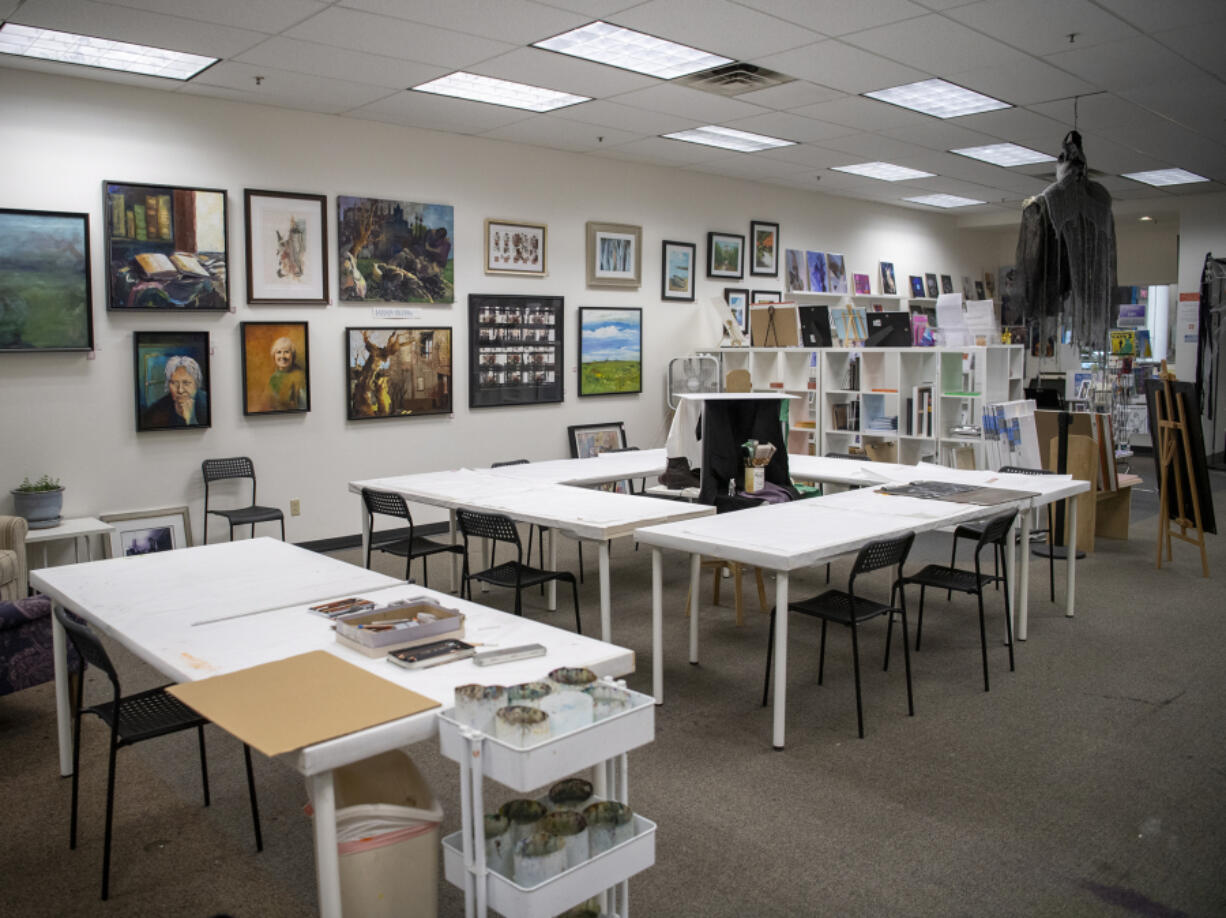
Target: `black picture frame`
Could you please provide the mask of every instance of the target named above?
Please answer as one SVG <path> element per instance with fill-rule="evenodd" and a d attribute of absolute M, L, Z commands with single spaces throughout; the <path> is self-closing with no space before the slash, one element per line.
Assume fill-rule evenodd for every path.
<path fill-rule="evenodd" d="M 749 258 L 751 275 L 777 277 L 779 273 L 779 224 L 775 222 L 752 220 L 750 227 Z"/>
<path fill-rule="evenodd" d="M 206 429 L 211 427 L 210 337 L 208 331 L 135 331 L 133 335 L 135 413 L 137 431 Z M 185 416 L 182 408 L 188 394 L 192 397 Z M 171 390 L 172 379 L 182 398 L 177 398 Z"/>
<path fill-rule="evenodd" d="M 93 350 L 94 343 L 89 221 L 87 213 L 0 208 L 0 353 L 76 352 Z"/>
<path fill-rule="evenodd" d="M 695 298 L 696 266 L 696 244 L 665 239 L 662 243 L 661 258 L 661 298 L 668 301 L 685 302 L 693 302 Z M 683 252 L 686 257 L 685 261 L 687 266 L 683 272 L 674 263 L 674 259 Z"/>
<path fill-rule="evenodd" d="M 748 288 L 739 288 L 725 287 L 723 293 L 723 297 L 733 314 L 733 317 L 739 321 L 743 334 L 749 334 L 749 318 L 750 292 Z"/>
<path fill-rule="evenodd" d="M 358 326 L 345 328 L 345 371 L 347 419 L 351 421 L 448 415 L 453 412 L 453 339 L 451 326 Z M 427 379 L 429 384 L 417 385 Z"/>
<path fill-rule="evenodd" d="M 469 408 L 483 408 L 564 402 L 564 297 L 470 294 L 468 299 L 469 355 Z"/>
<path fill-rule="evenodd" d="M 708 232 L 707 237 L 707 278 L 718 278 L 739 279 L 744 278 L 745 235 L 717 232 Z M 735 268 L 731 265 L 735 261 Z"/>
<path fill-rule="evenodd" d="M 638 394 L 642 392 L 642 351 L 643 309 L 636 307 L 626 308 L 580 307 L 578 311 L 578 396 L 583 397 L 596 397 Z"/>
<path fill-rule="evenodd" d="M 782 291 L 778 290 L 753 290 L 750 295 L 750 304 L 775 303 L 783 301 Z"/>
<path fill-rule="evenodd" d="M 310 372 L 309 329 L 307 321 L 276 322 L 272 321 L 248 321 L 240 323 L 243 414 L 247 416 L 293 413 L 310 412 Z M 288 352 L 289 363 L 282 366 Z"/>

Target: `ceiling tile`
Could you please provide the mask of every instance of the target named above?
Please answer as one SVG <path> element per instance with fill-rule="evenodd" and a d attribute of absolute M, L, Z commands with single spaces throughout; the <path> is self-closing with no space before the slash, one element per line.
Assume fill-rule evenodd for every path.
<path fill-rule="evenodd" d="M 652 87 L 618 95 L 612 100 L 622 104 L 687 117 L 701 124 L 718 124 L 729 120 L 767 113 L 767 109 L 671 83 L 662 83 Z"/>
<path fill-rule="evenodd" d="M 1133 148 L 1131 144 L 1123 144 L 1105 135 L 1102 131 L 1088 130 L 1083 128 L 1080 132 L 1083 136 L 1083 148 L 1090 168 L 1106 174 L 1119 174 L 1168 167 L 1168 163 L 1151 155 L 1143 153 Z M 1054 173 L 1054 164 L 1049 164 Z"/>
<path fill-rule="evenodd" d="M 235 58 L 237 62 L 335 79 L 372 84 L 401 90 L 443 75 L 449 71 L 442 67 L 286 38 L 273 37 Z"/>
<path fill-rule="evenodd" d="M 1138 34 L 1137 30 L 1087 0 L 1027 0 L 1026 4 L 1012 0 L 984 0 L 949 10 L 946 15 L 962 24 L 996 38 L 1031 54 L 1043 55 L 1125 38 Z M 1069 43 L 1069 35 L 1076 33 L 1075 45 Z"/>
<path fill-rule="evenodd" d="M 465 67 L 510 50 L 513 45 L 384 16 L 333 7 L 284 32 L 284 36 L 456 69 Z"/>
<path fill-rule="evenodd" d="M 755 180 L 793 176 L 803 172 L 807 176 L 810 171 L 804 167 L 775 160 L 764 159 L 757 154 L 742 154 L 742 156 L 732 159 L 699 164 L 693 167 L 694 171 Z"/>
<path fill-rule="evenodd" d="M 267 37 L 264 33 L 227 26 L 193 22 L 179 17 L 84 0 L 27 0 L 10 19 L 15 23 L 69 32 L 222 58 L 232 57 L 253 46 Z"/>
<path fill-rule="evenodd" d="M 736 98 L 741 101 L 773 109 L 786 110 L 839 98 L 845 93 L 801 79 L 794 79 L 790 82 L 765 89 L 739 94 Z"/>
<path fill-rule="evenodd" d="M 845 152 L 830 149 L 812 144 L 803 144 L 762 151 L 759 156 L 797 164 L 807 169 L 827 169 L 833 166 L 846 164 L 849 158 Z"/>
<path fill-rule="evenodd" d="M 688 129 L 699 125 L 693 118 L 640 109 L 604 100 L 596 100 L 562 109 L 558 114 L 560 118 L 588 124 L 607 126 L 636 134 L 655 135 Z"/>
<path fill-rule="evenodd" d="M 541 114 L 485 132 L 482 136 L 519 143 L 572 152 L 585 152 L 642 139 L 642 135 L 610 128 L 586 125 L 545 114 Z"/>
<path fill-rule="evenodd" d="M 1226 147 L 1218 143 L 1174 125 L 1168 125 L 1164 131 L 1135 131 L 1126 126 L 1103 129 L 1100 133 L 1104 136 L 1175 167 L 1183 168 L 1212 179 L 1226 180 Z M 1138 171 L 1133 168 L 1124 171 Z"/>
<path fill-rule="evenodd" d="M 581 14 L 591 19 L 605 19 L 621 11 L 635 6 L 641 0 L 549 0 L 549 5 Z"/>
<path fill-rule="evenodd" d="M 609 19 L 616 24 L 735 59 L 745 59 L 777 53 L 811 43 L 822 36 L 803 27 L 774 18 L 725 0 L 648 0 Z"/>
<path fill-rule="evenodd" d="M 980 67 L 994 66 L 1022 57 L 1021 52 L 940 15 L 930 15 L 868 30 L 845 37 L 846 42 L 932 74 L 943 76 Z"/>
<path fill-rule="evenodd" d="M 831 101 L 796 109 L 792 113 L 824 121 L 846 125 L 851 128 L 866 131 L 911 126 L 934 121 L 931 117 L 896 106 L 859 96 L 848 96 Z"/>
<path fill-rule="evenodd" d="M 545 50 L 533 48 L 518 48 L 470 67 L 472 71 L 488 76 L 596 98 L 601 98 L 659 85 L 660 81 L 655 78 Z"/>
<path fill-rule="evenodd" d="M 1030 107 L 1036 112 L 1049 117 L 1067 126 L 1066 131 L 1076 124 L 1082 132 L 1112 127 L 1150 122 L 1154 116 L 1143 108 L 1114 93 L 1100 93 L 1090 96 L 1036 104 Z"/>
<path fill-rule="evenodd" d="M 811 142 L 856 133 L 855 129 L 842 125 L 824 122 L 792 113 L 772 112 L 765 114 L 724 122 L 725 126 L 741 130 L 799 142 Z"/>
<path fill-rule="evenodd" d="M 6 19 L 21 6 L 22 0 L 0 0 L 0 19 Z"/>
<path fill-rule="evenodd" d="M 389 95 L 388 87 L 338 80 L 333 78 L 314 76 L 230 61 L 222 61 L 207 70 L 194 80 L 193 84 L 222 87 L 249 93 L 247 101 L 259 104 L 289 107 L 334 114 L 365 105 Z M 256 76 L 262 77 L 257 86 Z"/>
<path fill-rule="evenodd" d="M 529 44 L 584 25 L 591 21 L 588 16 L 528 0 L 499 0 L 495 4 L 484 0 L 448 0 L 444 3 L 434 2 L 406 2 L 402 0 L 342 0 L 341 6 L 407 20 L 436 27 L 518 44 Z"/>
<path fill-rule="evenodd" d="M 837 36 L 925 14 L 929 11 L 910 0 L 859 0 L 853 3 L 846 0 L 740 0 L 745 5 L 828 36 Z"/>
<path fill-rule="evenodd" d="M 1163 0 L 1159 3 L 1152 0 L 1095 0 L 1099 5 L 1111 11 L 1143 32 L 1150 33 L 1164 29 L 1226 21 L 1226 5 L 1219 0 Z"/>
<path fill-rule="evenodd" d="M 1137 87 L 1121 94 L 1129 101 L 1179 123 L 1182 127 L 1204 135 L 1219 142 L 1226 142 L 1226 85 L 1216 79 L 1206 77 L 1200 80 L 1183 83 L 1166 83 Z"/>
<path fill-rule="evenodd" d="M 857 134 L 822 141 L 822 146 L 836 150 L 840 150 L 849 155 L 848 163 L 871 161 L 883 161 L 911 167 L 915 161 L 926 159 L 933 151 L 875 133 L 865 132 Z"/>
<path fill-rule="evenodd" d="M 1023 57 L 986 66 L 953 73 L 948 77 L 952 82 L 1016 105 L 1031 105 L 1048 100 L 1068 98 L 1097 91 L 1097 86 L 1037 58 Z"/>
<path fill-rule="evenodd" d="M 529 113 L 494 105 L 442 97 L 420 92 L 404 91 L 345 113 L 350 116 L 428 129 L 464 134 L 476 134 L 531 117 Z"/>
<path fill-rule="evenodd" d="M 1226 78 L 1226 55 L 1222 52 L 1226 44 L 1226 21 L 1210 25 L 1191 26 L 1155 33 L 1153 37 L 1158 43 L 1219 78 Z"/>
<path fill-rule="evenodd" d="M 248 0 L 122 0 L 118 5 L 159 13 L 180 16 L 186 19 L 260 31 L 274 34 L 325 9 L 330 4 L 321 0 L 262 0 L 255 2 Z"/>
<path fill-rule="evenodd" d="M 930 74 L 912 68 L 837 40 L 828 40 L 809 46 L 758 59 L 750 62 L 819 84 L 854 94 L 925 79 Z"/>
<path fill-rule="evenodd" d="M 956 119 L 959 125 L 991 136 L 996 140 L 1008 140 L 1054 156 L 1058 154 L 1060 141 L 1068 129 L 1066 125 L 1054 119 L 1025 108 L 1017 107 L 967 116 Z"/>
<path fill-rule="evenodd" d="M 648 163 L 667 165 L 690 165 L 727 157 L 729 153 L 700 145 L 656 137 L 652 137 L 612 147 L 603 148 L 597 155 Z"/>
<path fill-rule="evenodd" d="M 945 151 L 958 147 L 978 146 L 994 142 L 994 137 L 963 128 L 960 124 L 925 118 L 925 122 L 902 127 L 881 129 L 881 133 L 887 136 L 934 150 Z"/>
<path fill-rule="evenodd" d="M 1107 90 L 1122 90 L 1158 81 L 1184 80 L 1196 78 L 1201 73 L 1195 66 L 1174 55 L 1151 38 L 1138 36 L 1119 41 L 1047 55 L 1045 59 L 1052 64 Z"/>

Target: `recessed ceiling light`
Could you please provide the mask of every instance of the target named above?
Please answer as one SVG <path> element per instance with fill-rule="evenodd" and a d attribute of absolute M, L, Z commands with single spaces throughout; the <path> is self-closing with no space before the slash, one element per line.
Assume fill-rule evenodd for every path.
<path fill-rule="evenodd" d="M 1155 222 L 1155 218 L 1151 216 L 1146 215 L 1138 217 L 1138 222 Z"/>
<path fill-rule="evenodd" d="M 113 41 L 96 37 L 29 27 L 7 22 L 0 26 L 0 53 L 68 63 L 179 80 L 188 80 L 219 59 L 148 46 Z"/>
<path fill-rule="evenodd" d="M 905 201 L 942 208 L 953 208 L 984 204 L 984 201 L 946 194 L 932 194 L 928 195 L 904 198 Z"/>
<path fill-rule="evenodd" d="M 669 79 L 731 63 L 730 59 L 601 21 L 597 21 L 587 25 L 536 43 L 532 46 L 665 79 Z"/>
<path fill-rule="evenodd" d="M 981 94 L 941 79 L 931 79 L 863 94 L 867 97 L 944 119 L 1013 107 L 1009 103 Z"/>
<path fill-rule="evenodd" d="M 995 144 L 949 150 L 953 153 L 1004 167 L 1056 161 L 1054 156 L 1012 143 Z"/>
<path fill-rule="evenodd" d="M 545 112 L 587 101 L 591 98 L 543 88 L 459 71 L 410 88 L 416 91 L 437 94 L 536 112 Z"/>
<path fill-rule="evenodd" d="M 838 167 L 831 167 L 833 171 L 855 174 L 886 181 L 898 181 L 929 177 L 933 177 L 933 173 L 918 170 L 890 163 L 877 161 Z"/>
<path fill-rule="evenodd" d="M 732 129 L 713 125 L 709 125 L 684 131 L 661 135 L 665 138 L 700 144 L 743 152 L 753 152 L 792 145 L 797 142 Z"/>
<path fill-rule="evenodd" d="M 1156 187 L 1209 181 L 1209 179 L 1179 168 L 1174 168 L 1130 173 L 1121 176 L 1130 179 Z"/>

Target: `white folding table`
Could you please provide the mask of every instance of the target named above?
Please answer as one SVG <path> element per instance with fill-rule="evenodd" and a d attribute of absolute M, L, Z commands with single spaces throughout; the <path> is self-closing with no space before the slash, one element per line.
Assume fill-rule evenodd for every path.
<path fill-rule="evenodd" d="M 466 614 L 466 638 L 489 647 L 539 643 L 547 647 L 547 656 L 500 665 L 496 673 L 499 683 L 531 681 L 558 666 L 585 666 L 600 675 L 620 676 L 634 671 L 634 653 L 625 649 L 417 586 L 269 538 L 259 538 L 33 571 L 30 580 L 58 605 L 86 619 L 95 629 L 120 643 L 171 680 L 193 681 L 320 649 L 449 706 L 457 685 L 489 681 L 491 673 L 465 660 L 415 672 L 337 645 L 329 621 L 306 610 L 308 605 L 359 594 L 380 603 L 423 595 Z M 332 769 L 435 736 L 437 708 L 303 748 L 287 758 L 311 782 L 320 909 L 327 918 L 341 915 Z M 53 619 L 60 771 L 67 776 L 72 768 L 71 727 L 65 633 Z"/>

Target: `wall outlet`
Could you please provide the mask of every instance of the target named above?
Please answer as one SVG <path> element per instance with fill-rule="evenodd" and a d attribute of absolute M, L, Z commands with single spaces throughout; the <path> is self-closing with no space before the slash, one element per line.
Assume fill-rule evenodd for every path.
<path fill-rule="evenodd" d="M 291 516 L 298 517 L 301 512 L 300 499 L 296 498 L 290 499 L 290 510 Z"/>

